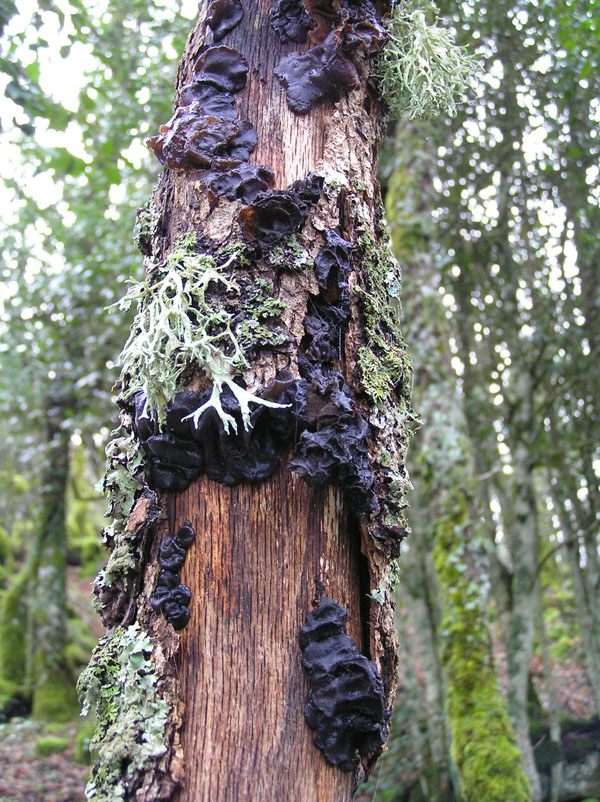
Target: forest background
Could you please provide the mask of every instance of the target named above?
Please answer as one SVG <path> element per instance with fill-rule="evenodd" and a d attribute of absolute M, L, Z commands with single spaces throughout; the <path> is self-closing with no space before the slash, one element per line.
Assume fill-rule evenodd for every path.
<path fill-rule="evenodd" d="M 504 760 L 492 728 L 501 708 L 508 712 L 530 788 L 514 799 L 585 800 L 600 796 L 600 560 L 598 538 L 600 509 L 598 263 L 600 252 L 600 4 L 595 0 L 442 0 L 443 23 L 478 59 L 472 88 L 452 116 L 446 111 L 429 120 L 389 118 L 380 176 L 394 250 L 403 270 L 403 326 L 414 363 L 413 405 L 418 417 L 409 463 L 413 486 L 408 514 L 412 535 L 405 541 L 396 588 L 401 667 L 391 745 L 359 799 L 398 802 L 494 801 L 476 790 L 496 788 L 497 799 L 510 802 L 501 786 Z M 0 1 L 0 71 L 6 97 L 1 112 L 3 162 L 0 306 L 0 711 L 0 799 L 82 800 L 86 766 L 73 774 L 73 789 L 57 796 L 58 755 L 85 763 L 92 722 L 79 723 L 75 683 L 100 632 L 88 586 L 106 559 L 98 536 L 103 524 L 103 499 L 94 489 L 104 470 L 103 450 L 117 417 L 110 393 L 131 318 L 108 309 L 125 293 L 127 277 L 141 278 L 143 264 L 132 235 L 136 210 L 148 199 L 159 168 L 142 142 L 170 116 L 175 66 L 196 11 L 193 2 L 71 2 L 16 3 Z M 38 775 L 7 772 L 16 748 Z"/>

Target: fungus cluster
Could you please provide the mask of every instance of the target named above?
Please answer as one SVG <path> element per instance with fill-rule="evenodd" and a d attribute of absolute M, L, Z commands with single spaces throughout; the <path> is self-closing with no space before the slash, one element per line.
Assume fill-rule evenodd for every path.
<path fill-rule="evenodd" d="M 378 504 L 375 492 L 375 476 L 369 467 L 369 426 L 354 408 L 352 392 L 341 373 L 334 369 L 334 363 L 342 359 L 345 331 L 350 312 L 347 276 L 350 269 L 350 254 L 353 246 L 333 230 L 326 230 L 325 244 L 315 258 L 315 270 L 320 290 L 318 296 L 311 301 L 304 323 L 305 335 L 300 346 L 303 352 L 299 359 L 299 370 L 305 382 L 306 405 L 305 424 L 289 469 L 299 474 L 310 485 L 331 483 L 344 489 L 353 508 L 360 513 L 377 510 Z"/>
<path fill-rule="evenodd" d="M 191 594 L 188 586 L 180 583 L 179 570 L 183 564 L 187 551 L 195 539 L 195 532 L 189 521 L 185 521 L 176 534 L 166 537 L 161 544 L 159 552 L 159 561 L 160 569 L 156 587 L 150 598 L 150 604 L 156 613 L 162 612 L 169 623 L 177 630 L 183 629 L 189 620 L 189 606 L 191 599 Z"/>
<path fill-rule="evenodd" d="M 182 89 L 179 98 L 179 104 L 173 116 L 166 124 L 159 127 L 159 134 L 146 141 L 161 163 L 173 170 L 196 169 L 206 169 L 227 170 L 246 161 L 257 143 L 256 131 L 249 122 L 239 120 L 234 104 L 232 94 L 239 91 L 245 86 L 248 68 L 247 60 L 236 50 L 222 45 L 206 49 L 197 59 L 193 73 L 193 82 Z"/>
<path fill-rule="evenodd" d="M 382 49 L 387 40 L 387 35 L 371 2 L 363 2 L 358 5 L 349 3 L 343 5 L 337 17 L 317 2 L 309 2 L 309 11 L 317 23 L 317 30 L 311 35 L 318 43 L 305 54 L 292 54 L 283 59 L 276 68 L 275 73 L 287 91 L 287 103 L 293 111 L 304 115 L 315 105 L 325 100 L 337 100 L 341 92 L 350 90 L 360 84 L 358 65 L 361 56 L 373 57 Z M 281 24 L 282 14 L 275 14 L 274 18 L 279 26 L 278 31 L 287 29 Z M 288 11 L 287 18 L 295 19 Z"/>
<path fill-rule="evenodd" d="M 283 239 L 297 232 L 302 228 L 311 207 L 320 199 L 323 186 L 323 177 L 310 173 L 305 180 L 294 182 L 289 189 L 281 191 L 271 190 L 257 194 L 250 204 L 242 209 L 238 219 L 241 225 L 242 235 L 245 241 L 252 244 L 260 250 L 266 250 L 273 247 Z"/>
<path fill-rule="evenodd" d="M 280 38 L 280 41 L 284 43 L 288 41 L 299 43 L 304 43 L 309 32 L 313 27 L 313 21 L 306 11 L 302 0 L 278 0 L 271 10 L 270 19 L 271 25 Z"/>
<path fill-rule="evenodd" d="M 261 396 L 266 402 L 275 402 L 277 406 L 255 406 L 250 415 L 250 429 L 244 426 L 239 402 L 228 388 L 221 393 L 221 401 L 226 413 L 236 421 L 237 430 L 225 429 L 222 419 L 213 407 L 207 407 L 195 423 L 190 415 L 210 397 L 210 389 L 203 393 L 181 392 L 166 406 L 166 423 L 162 431 L 155 419 L 144 417 L 145 400 L 141 392 L 135 399 L 134 428 L 146 452 L 149 469 L 148 482 L 151 487 L 178 492 L 185 490 L 194 479 L 205 473 L 212 480 L 232 486 L 244 481 L 259 481 L 273 474 L 279 466 L 281 450 L 292 441 L 294 429 L 293 420 L 301 413 L 302 405 L 301 385 L 289 371 L 282 371 Z"/>
<path fill-rule="evenodd" d="M 315 731 L 314 743 L 322 752 L 328 762 L 344 771 L 354 771 L 361 757 L 366 757 L 380 749 L 387 739 L 390 712 L 386 710 L 384 687 L 375 665 L 359 652 L 353 639 L 346 634 L 347 611 L 331 599 L 323 597 L 318 607 L 307 615 L 306 625 L 300 629 L 299 644 L 302 651 L 302 664 L 308 675 L 310 688 L 305 709 L 305 719 L 309 727 Z"/>

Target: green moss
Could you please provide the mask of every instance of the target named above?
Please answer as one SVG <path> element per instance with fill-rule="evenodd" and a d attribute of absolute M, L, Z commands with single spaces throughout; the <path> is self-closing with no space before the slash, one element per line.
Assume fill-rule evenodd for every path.
<path fill-rule="evenodd" d="M 41 757 L 45 757 L 57 753 L 63 752 L 69 747 L 69 740 L 64 738 L 53 736 L 45 736 L 37 740 L 35 744 L 35 754 Z"/>
<path fill-rule="evenodd" d="M 81 565 L 83 575 L 92 577 L 98 567 L 102 554 L 101 546 L 98 538 L 99 522 L 96 508 L 99 497 L 94 498 L 93 483 L 90 476 L 84 447 L 80 444 L 71 449 L 69 461 L 69 481 L 67 486 L 65 502 L 66 506 L 65 524 L 67 533 L 67 541 L 71 552 L 75 551 Z"/>
<path fill-rule="evenodd" d="M 64 667 L 50 668 L 40 680 L 38 686 L 34 689 L 33 698 L 32 717 L 37 721 L 68 722 L 76 719 L 79 711 L 79 706 L 72 673 L 68 668 Z"/>
<path fill-rule="evenodd" d="M 302 269 L 312 268 L 313 262 L 308 252 L 299 242 L 295 236 L 291 235 L 283 240 L 279 245 L 272 249 L 266 254 L 265 259 L 266 264 L 276 267 L 284 266 L 287 269 L 304 270 Z"/>
<path fill-rule="evenodd" d="M 155 203 L 153 195 L 145 205 L 138 210 L 136 216 L 136 221 L 133 231 L 133 239 L 139 251 L 143 254 L 147 255 L 151 254 L 151 241 L 156 232 L 160 218 Z"/>
<path fill-rule="evenodd" d="M 25 684 L 27 654 L 26 653 L 25 636 L 27 621 L 27 605 L 26 601 L 29 584 L 29 575 L 27 570 L 23 570 L 15 578 L 10 588 L 3 592 L 0 597 L 0 680 L 6 681 L 22 690 Z"/>
<path fill-rule="evenodd" d="M 395 392 L 399 398 L 408 399 L 410 392 L 410 378 L 412 369 L 401 330 L 401 307 L 400 303 L 401 283 L 400 268 L 390 249 L 389 244 L 376 243 L 370 234 L 365 233 L 360 237 L 359 244 L 363 260 L 364 285 L 354 287 L 354 295 L 358 300 L 365 324 L 365 344 L 359 349 L 358 358 L 363 388 L 376 404 L 390 399 Z"/>
<path fill-rule="evenodd" d="M 485 620 L 481 587 L 476 579 L 478 554 L 472 543 L 468 542 L 470 522 L 468 498 L 459 491 L 441 501 L 441 511 L 436 521 L 434 560 L 442 598 L 443 612 L 442 630 L 443 642 L 442 660 L 447 680 L 447 715 L 452 738 L 452 756 L 458 772 L 464 802 L 529 802 L 530 792 L 504 702 L 499 689 L 491 657 L 491 643 Z"/>
<path fill-rule="evenodd" d="M 96 729 L 96 722 L 92 719 L 88 719 L 81 724 L 76 734 L 74 742 L 74 757 L 77 762 L 84 765 L 89 765 L 92 761 L 92 756 L 90 750 L 90 744 Z"/>
<path fill-rule="evenodd" d="M 148 770 L 151 764 L 165 753 L 164 732 L 170 709 L 157 693 L 158 678 L 151 657 L 153 643 L 137 623 L 126 629 L 119 628 L 111 635 L 100 640 L 87 668 L 81 674 L 78 685 L 83 705 L 83 714 L 94 708 L 98 725 L 89 747 L 96 758 L 91 780 L 86 789 L 86 795 L 101 802 L 115 802 L 125 797 L 127 783 L 134 775 Z"/>
<path fill-rule="evenodd" d="M 273 325 L 286 308 L 286 304 L 273 297 L 274 286 L 264 279 L 258 279 L 255 283 L 247 285 L 243 289 L 239 306 L 242 320 L 235 328 L 235 334 L 245 355 L 249 355 L 254 349 L 267 347 L 271 348 L 280 347 L 288 343 L 289 337 L 281 328 Z"/>

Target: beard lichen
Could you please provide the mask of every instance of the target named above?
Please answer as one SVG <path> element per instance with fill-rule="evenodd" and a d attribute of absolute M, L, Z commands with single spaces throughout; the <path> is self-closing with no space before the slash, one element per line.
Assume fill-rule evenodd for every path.
<path fill-rule="evenodd" d="M 112 634 L 101 639 L 93 654 L 88 667 L 79 675 L 78 690 L 82 703 L 82 715 L 94 710 L 98 727 L 90 743 L 90 751 L 97 757 L 91 778 L 86 788 L 86 798 L 104 802 L 113 802 L 131 797 L 130 781 L 151 770 L 151 766 L 166 753 L 164 734 L 171 708 L 158 694 L 158 677 L 151 657 L 153 642 L 137 623 L 125 629 L 119 627 Z"/>
<path fill-rule="evenodd" d="M 233 277 L 234 266 L 239 263 L 244 249 L 243 245 L 231 248 L 224 261 L 219 262 L 213 255 L 196 252 L 196 234 L 183 235 L 168 256 L 164 267 L 158 267 L 152 280 L 132 283 L 132 287 L 118 305 L 122 311 L 128 310 L 133 302 L 137 302 L 137 311 L 130 335 L 120 357 L 123 390 L 122 399 L 126 401 L 142 391 L 146 399 L 145 416 L 156 415 L 161 426 L 165 421 L 165 406 L 182 388 L 182 375 L 191 368 L 200 368 L 212 385 L 211 398 L 189 416 L 197 426 L 202 414 L 209 408 L 214 408 L 222 421 L 225 431 L 237 430 L 236 420 L 223 409 L 220 395 L 227 386 L 239 403 L 245 428 L 250 429 L 250 403 L 276 408 L 282 406 L 253 395 L 234 380 L 247 364 L 246 352 L 236 331 L 234 313 L 227 308 L 226 302 L 240 295 L 240 287 Z M 247 345 L 250 332 L 243 330 L 243 340 Z"/>
<path fill-rule="evenodd" d="M 397 3 L 386 23 L 388 42 L 377 57 L 375 74 L 381 93 L 393 116 L 414 119 L 428 118 L 441 114 L 452 115 L 456 113 L 457 100 L 467 91 L 476 69 L 475 59 L 455 43 L 452 31 L 437 25 L 435 20 L 436 10 L 434 4 L 418 0 Z M 435 17 L 433 22 L 428 22 L 428 17 Z"/>

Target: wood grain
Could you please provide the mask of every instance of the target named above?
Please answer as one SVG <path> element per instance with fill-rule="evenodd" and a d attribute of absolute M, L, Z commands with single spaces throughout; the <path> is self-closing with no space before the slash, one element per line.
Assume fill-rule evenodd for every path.
<path fill-rule="evenodd" d="M 297 639 L 319 582 L 327 594 L 351 611 L 349 632 L 360 644 L 359 603 L 359 534 L 349 521 L 339 490 L 332 488 L 311 488 L 284 467 L 272 478 L 262 483 L 229 488 L 202 478 L 176 499 L 175 526 L 189 519 L 198 533 L 182 570 L 182 579 L 192 590 L 191 621 L 183 631 L 178 663 L 185 707 L 183 731 L 186 782 L 178 800 L 189 802 L 345 802 L 350 799 L 351 775 L 328 765 L 312 742 L 313 735 L 304 722 L 303 712 L 307 690 Z"/>

